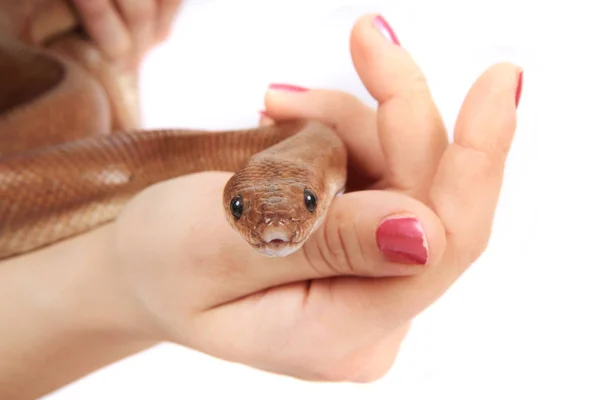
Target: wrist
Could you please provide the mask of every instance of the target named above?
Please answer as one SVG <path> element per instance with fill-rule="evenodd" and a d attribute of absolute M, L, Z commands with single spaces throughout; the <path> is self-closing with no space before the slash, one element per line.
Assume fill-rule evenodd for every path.
<path fill-rule="evenodd" d="M 0 397 L 18 398 L 37 397 L 83 376 L 97 369 L 150 346 L 157 342 L 149 328 L 151 319 L 136 302 L 135 298 L 119 276 L 113 255 L 112 234 L 113 227 L 109 224 L 86 234 L 29 254 L 0 262 L 0 318 L 3 322 L 0 331 L 0 352 L 3 360 L 0 366 Z"/>
<path fill-rule="evenodd" d="M 150 319 L 120 276 L 113 243 L 113 224 L 108 224 L 97 229 L 74 238 L 13 260 L 13 265 L 9 266 L 23 290 L 31 299 L 32 305 L 47 324 L 65 332 L 95 333 L 133 339 L 149 339 L 150 334 L 149 323 Z"/>

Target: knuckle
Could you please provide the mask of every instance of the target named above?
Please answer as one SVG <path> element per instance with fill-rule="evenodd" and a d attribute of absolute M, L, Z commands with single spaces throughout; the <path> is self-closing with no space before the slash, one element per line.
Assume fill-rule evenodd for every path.
<path fill-rule="evenodd" d="M 435 104 L 433 100 L 427 79 L 417 67 L 398 72 L 394 72 L 393 76 L 400 76 L 400 78 L 396 78 L 393 83 L 381 89 L 379 97 L 379 103 L 386 103 L 393 100 L 402 102 L 406 107 L 410 107 L 411 112 L 429 112 L 433 105 L 435 109 Z"/>
<path fill-rule="evenodd" d="M 311 253 L 308 244 L 303 245 L 304 251 L 308 253 L 307 258 L 311 263 L 312 267 L 319 275 L 324 277 L 329 276 L 333 273 L 338 274 L 342 273 L 345 269 L 345 257 L 339 241 L 339 236 L 331 232 L 336 232 L 335 227 L 332 228 L 327 219 L 320 234 L 314 235 L 316 238 L 315 245 L 317 254 Z"/>
<path fill-rule="evenodd" d="M 482 154 L 493 161 L 500 161 L 506 158 L 512 146 L 512 136 L 511 132 L 514 132 L 516 125 L 514 119 L 509 118 L 505 118 L 495 124 L 484 124 L 478 120 L 469 120 L 460 118 L 457 124 L 456 130 L 459 134 L 456 137 L 455 142 L 460 146 Z M 482 130 L 481 126 L 486 126 Z"/>
<path fill-rule="evenodd" d="M 485 149 L 479 144 L 464 140 L 456 140 L 453 144 L 453 150 L 455 154 L 456 162 L 456 167 L 460 168 L 462 175 L 460 180 L 456 182 L 456 186 L 462 186 L 465 188 L 484 183 L 489 181 L 489 179 L 495 177 L 502 172 L 503 163 L 496 157 L 496 153 L 489 149 Z M 465 168 L 468 163 L 469 168 Z"/>
<path fill-rule="evenodd" d="M 410 71 L 407 78 L 411 88 L 416 91 L 429 91 L 427 79 L 420 69 L 416 68 Z"/>
<path fill-rule="evenodd" d="M 406 72 L 405 77 L 400 84 L 395 94 L 404 96 L 408 98 L 412 101 L 424 102 L 428 105 L 431 101 L 430 92 L 428 82 L 421 70 L 415 67 Z"/>
<path fill-rule="evenodd" d="M 489 240 L 489 234 L 482 233 L 478 235 L 473 235 L 461 240 L 460 237 L 455 236 L 454 240 L 455 244 L 454 246 L 455 250 L 454 259 L 455 264 L 462 270 L 466 269 L 472 264 L 484 253 L 488 246 Z"/>
<path fill-rule="evenodd" d="M 345 274 L 349 273 L 358 273 L 357 266 L 362 258 L 362 253 L 357 236 L 357 231 L 354 220 L 355 219 L 345 218 L 340 215 L 331 215 L 325 222 L 322 238 L 320 245 L 330 270 Z"/>
<path fill-rule="evenodd" d="M 329 223 L 325 232 L 325 244 L 326 244 L 328 253 L 332 256 L 331 260 L 338 265 L 343 265 L 347 264 L 348 259 L 342 231 L 343 231 L 343 227 L 341 225 L 341 221 L 337 220 L 333 223 Z"/>
<path fill-rule="evenodd" d="M 489 242 L 489 233 L 482 233 L 483 234 L 478 235 L 474 238 L 468 244 L 464 246 L 459 260 L 461 266 L 466 267 L 470 265 L 474 262 L 484 253 L 488 246 Z"/>

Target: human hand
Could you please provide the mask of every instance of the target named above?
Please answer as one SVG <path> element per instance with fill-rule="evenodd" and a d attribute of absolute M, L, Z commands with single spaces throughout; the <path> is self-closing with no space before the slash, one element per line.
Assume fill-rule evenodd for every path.
<path fill-rule="evenodd" d="M 134 67 L 140 62 L 145 54 L 155 45 L 165 40 L 170 32 L 173 21 L 181 4 L 182 0 L 72 0 L 73 4 L 79 13 L 83 26 L 90 37 L 110 60 Z"/>
<path fill-rule="evenodd" d="M 492 66 L 476 81 L 466 98 L 456 124 L 454 143 L 450 143 L 421 71 L 403 48 L 389 41 L 378 29 L 372 14 L 360 18 L 352 31 L 351 46 L 355 67 L 368 90 L 380 102 L 376 112 L 345 93 L 319 90 L 298 91 L 270 90 L 266 96 L 266 112 L 272 119 L 313 118 L 335 126 L 348 147 L 353 165 L 364 179 L 356 190 L 335 199 L 325 223 L 300 251 L 282 259 L 267 258 L 253 252 L 227 224 L 221 210 L 221 194 L 229 173 L 202 173 L 175 179 L 149 188 L 133 200 L 122 213 L 109 236 L 116 250 L 109 263 L 123 290 L 119 309 L 120 321 L 132 321 L 129 328 L 145 338 L 172 341 L 227 360 L 303 379 L 369 381 L 381 377 L 391 366 L 412 319 L 442 295 L 486 247 L 501 186 L 504 164 L 516 126 L 516 106 L 520 90 L 520 69 L 507 63 Z M 125 315 L 135 309 L 135 317 Z"/>

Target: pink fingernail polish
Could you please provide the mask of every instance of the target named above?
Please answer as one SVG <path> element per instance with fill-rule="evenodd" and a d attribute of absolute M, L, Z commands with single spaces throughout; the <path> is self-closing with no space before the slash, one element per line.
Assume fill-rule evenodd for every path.
<path fill-rule="evenodd" d="M 304 92 L 308 90 L 308 89 L 303 87 L 292 85 L 280 83 L 274 83 L 269 86 L 270 89 L 278 90 L 282 90 L 296 92 Z"/>
<path fill-rule="evenodd" d="M 523 75 L 523 71 L 520 71 L 519 73 L 517 86 L 516 90 L 515 101 L 516 107 L 518 107 L 520 101 L 522 89 Z"/>
<path fill-rule="evenodd" d="M 426 240 L 423 229 L 419 221 L 415 218 L 411 216 L 397 216 L 385 219 L 378 228 L 376 232 L 376 238 L 377 244 L 381 252 L 389 259 L 393 261 L 405 264 L 418 264 L 423 265 L 427 263 L 428 257 L 428 250 Z"/>
<path fill-rule="evenodd" d="M 401 45 L 396 35 L 388 23 L 381 15 L 377 15 L 374 20 L 374 24 L 379 31 L 389 40 L 396 45 Z"/>

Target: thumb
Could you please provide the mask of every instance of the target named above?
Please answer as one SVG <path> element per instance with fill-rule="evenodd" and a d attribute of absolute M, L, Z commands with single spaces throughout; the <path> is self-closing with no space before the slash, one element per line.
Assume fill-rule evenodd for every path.
<path fill-rule="evenodd" d="M 168 298 L 170 304 L 184 304 L 197 298 L 196 309 L 223 303 L 268 288 L 300 281 L 337 276 L 401 276 L 417 274 L 428 266 L 436 264 L 445 248 L 445 237 L 443 227 L 437 216 L 424 204 L 400 193 L 384 191 L 364 191 L 348 193 L 335 198 L 322 225 L 315 231 L 300 250 L 286 257 L 267 257 L 252 250 L 239 233 L 228 225 L 221 210 L 223 188 L 231 173 L 210 172 L 189 175 L 152 186 L 131 200 L 119 216 L 115 229 L 116 257 L 121 270 L 136 287 L 136 292 L 149 302 L 159 302 L 153 306 L 162 306 L 163 299 Z"/>
<path fill-rule="evenodd" d="M 411 275 L 417 274 L 429 265 L 436 264 L 440 259 L 445 247 L 445 237 L 443 225 L 435 213 L 424 204 L 412 198 L 397 192 L 371 190 L 348 193 L 335 199 L 324 223 L 305 244 L 303 253 L 309 265 L 321 276 L 350 275 L 377 277 Z"/>

